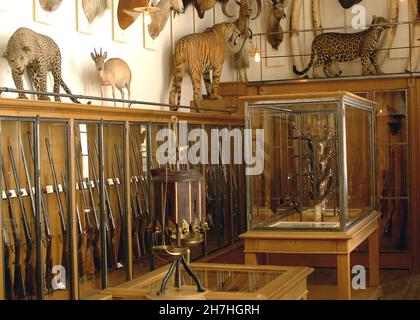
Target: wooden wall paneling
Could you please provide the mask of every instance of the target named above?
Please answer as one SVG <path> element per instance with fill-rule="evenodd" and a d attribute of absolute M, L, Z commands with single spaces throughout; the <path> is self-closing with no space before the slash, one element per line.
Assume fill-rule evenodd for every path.
<path fill-rule="evenodd" d="M 420 271 L 420 215 L 419 211 L 420 201 L 419 197 L 420 191 L 420 171 L 418 165 L 418 160 L 420 156 L 420 131 L 418 128 L 418 124 L 420 120 L 419 104 L 420 100 L 420 81 L 414 78 L 409 87 L 409 101 L 410 103 L 408 113 L 410 119 L 409 126 L 409 134 L 411 143 L 411 147 L 409 151 L 410 157 L 409 163 L 410 167 L 410 174 L 411 178 L 410 183 L 411 194 L 412 194 L 410 206 L 412 214 L 411 217 L 411 242 L 413 246 L 413 251 L 414 255 L 413 258 L 414 268 L 416 271 Z"/>

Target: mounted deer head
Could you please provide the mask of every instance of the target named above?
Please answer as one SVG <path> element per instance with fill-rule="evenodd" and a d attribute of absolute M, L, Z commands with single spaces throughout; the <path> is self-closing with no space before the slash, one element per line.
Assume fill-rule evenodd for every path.
<path fill-rule="evenodd" d="M 269 14 L 267 26 L 267 40 L 271 45 L 273 49 L 277 50 L 279 45 L 283 42 L 284 36 L 282 26 L 280 25 L 281 19 L 286 18 L 286 8 L 290 0 L 269 0 L 270 11 Z"/>

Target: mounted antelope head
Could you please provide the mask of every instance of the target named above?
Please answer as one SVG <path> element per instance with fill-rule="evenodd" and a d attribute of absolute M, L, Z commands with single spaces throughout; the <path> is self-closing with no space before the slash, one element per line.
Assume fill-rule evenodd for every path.
<path fill-rule="evenodd" d="M 271 45 L 273 49 L 277 50 L 279 45 L 281 44 L 284 38 L 284 35 L 282 27 L 280 23 L 282 19 L 286 18 L 286 7 L 288 6 L 289 0 L 270 0 L 268 1 L 270 9 L 267 25 L 267 40 Z"/>
<path fill-rule="evenodd" d="M 172 9 L 176 13 L 184 13 L 184 5 L 182 0 L 161 0 L 157 6 L 160 10 L 150 14 L 152 22 L 148 26 L 148 32 L 152 39 L 154 39 L 158 37 L 160 33 L 164 28 L 169 18 Z"/>

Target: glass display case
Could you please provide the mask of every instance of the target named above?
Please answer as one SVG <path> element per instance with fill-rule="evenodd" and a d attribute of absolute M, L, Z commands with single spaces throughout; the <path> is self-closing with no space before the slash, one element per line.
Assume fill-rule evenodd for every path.
<path fill-rule="evenodd" d="M 349 93 L 339 92 L 326 94 L 308 94 L 265 97 L 246 104 L 246 129 L 252 129 L 252 143 L 256 144 L 257 130 L 263 128 L 264 146 L 264 170 L 261 175 L 247 176 L 247 194 L 248 228 L 252 230 L 330 230 L 345 231 L 369 214 L 375 207 L 375 118 L 374 111 L 375 103 Z"/>

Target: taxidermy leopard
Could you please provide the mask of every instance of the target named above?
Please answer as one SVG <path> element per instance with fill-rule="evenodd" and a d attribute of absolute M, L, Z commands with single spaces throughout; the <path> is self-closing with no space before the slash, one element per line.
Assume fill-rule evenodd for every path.
<path fill-rule="evenodd" d="M 305 70 L 301 71 L 297 70 L 296 66 L 293 67 L 294 74 L 303 75 L 307 74 L 313 65 L 313 75 L 315 79 L 321 76 L 317 73 L 317 68 L 323 65 L 324 74 L 328 77 L 341 76 L 342 70 L 335 74 L 330 73 L 330 67 L 334 61 L 339 62 L 346 62 L 361 58 L 362 66 L 362 75 L 375 74 L 383 74 L 377 62 L 376 55 L 378 43 L 381 36 L 384 30 L 389 28 L 390 20 L 382 17 L 373 16 L 372 25 L 367 29 L 361 32 L 345 34 L 341 33 L 325 33 L 320 35 L 315 38 L 312 44 L 311 61 Z M 317 59 L 314 58 L 317 54 Z"/>
<path fill-rule="evenodd" d="M 61 70 L 61 53 L 57 44 L 49 37 L 35 32 L 26 28 L 18 28 L 8 41 L 6 52 L 2 56 L 7 59 L 12 72 L 12 76 L 17 89 L 24 90 L 22 77 L 26 68 L 29 78 L 32 83 L 35 90 L 41 92 L 47 92 L 47 73 L 51 72 L 54 79 L 54 93 L 60 93 L 60 85 L 67 94 L 72 94 L 67 86 L 62 79 Z M 38 100 L 51 100 L 48 96 L 42 94 L 38 95 Z M 19 93 L 19 99 L 28 99 L 25 94 Z M 54 101 L 61 101 L 60 97 L 56 96 Z M 77 99 L 71 98 L 72 102 L 79 103 Z"/>

